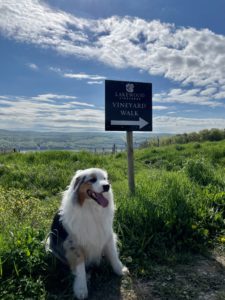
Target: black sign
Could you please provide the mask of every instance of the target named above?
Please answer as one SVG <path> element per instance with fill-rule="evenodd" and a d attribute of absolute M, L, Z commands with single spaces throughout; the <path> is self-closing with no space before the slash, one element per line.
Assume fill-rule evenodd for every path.
<path fill-rule="evenodd" d="M 152 131 L 152 83 L 131 82 L 119 81 L 105 80 L 105 130 L 116 131 Z"/>

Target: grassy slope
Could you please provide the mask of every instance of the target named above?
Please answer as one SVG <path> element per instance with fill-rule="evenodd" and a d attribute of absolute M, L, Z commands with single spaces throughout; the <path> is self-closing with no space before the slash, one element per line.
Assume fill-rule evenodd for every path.
<path fill-rule="evenodd" d="M 135 154 L 136 184 L 136 195 L 131 197 L 127 189 L 126 156 L 122 152 L 114 156 L 108 155 L 103 156 L 86 153 L 60 152 L 53 151 L 41 153 L 9 154 L 0 156 L 0 272 L 2 283 L 0 289 L 0 299 L 13 299 L 15 292 L 18 299 L 30 298 L 35 299 L 57 299 L 56 294 L 60 292 L 60 299 L 68 299 L 71 288 L 64 278 L 69 276 L 67 270 L 63 273 L 58 271 L 57 264 L 52 258 L 46 255 L 41 243 L 48 232 L 52 217 L 60 202 L 60 192 L 64 190 L 71 178 L 75 170 L 94 166 L 104 168 L 108 171 L 113 186 L 117 208 L 115 223 L 115 231 L 119 234 L 121 255 L 123 260 L 129 267 L 133 277 L 150 278 L 154 272 L 152 268 L 153 262 L 170 264 L 184 257 L 182 253 L 193 251 L 201 251 L 216 244 L 222 246 L 225 241 L 225 227 L 224 223 L 225 209 L 225 141 L 214 143 L 192 144 L 137 150 Z M 106 267 L 104 271 L 106 278 L 110 278 L 110 272 Z M 60 283 L 57 287 L 53 284 L 55 279 Z"/>

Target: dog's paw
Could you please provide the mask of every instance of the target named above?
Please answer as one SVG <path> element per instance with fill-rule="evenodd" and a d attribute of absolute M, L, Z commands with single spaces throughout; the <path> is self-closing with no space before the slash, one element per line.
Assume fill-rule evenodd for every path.
<path fill-rule="evenodd" d="M 123 276 L 128 275 L 130 274 L 129 269 L 125 266 L 123 266 L 122 269 L 122 275 L 125 275 Z"/>
<path fill-rule="evenodd" d="M 75 280 L 73 288 L 74 294 L 74 295 L 77 299 L 82 300 L 88 298 L 88 291 L 86 283 L 83 283 L 78 280 Z"/>
<path fill-rule="evenodd" d="M 120 264 L 116 267 L 114 267 L 114 272 L 119 276 L 124 276 L 129 274 L 129 272 L 128 268 L 121 263 L 121 264 Z"/>

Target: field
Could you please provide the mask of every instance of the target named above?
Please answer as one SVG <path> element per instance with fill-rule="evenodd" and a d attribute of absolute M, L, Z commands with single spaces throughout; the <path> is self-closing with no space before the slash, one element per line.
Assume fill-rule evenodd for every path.
<path fill-rule="evenodd" d="M 225 299 L 225 261 L 224 257 L 225 231 L 225 141 L 214 142 L 194 143 L 145 148 L 135 151 L 136 195 L 130 195 L 127 187 L 126 154 L 122 152 L 113 155 L 92 154 L 87 152 L 51 151 L 32 153 L 22 153 L 0 154 L 0 299 L 72 299 L 71 288 L 72 278 L 68 270 L 44 251 L 44 240 L 48 233 L 52 218 L 60 203 L 61 193 L 65 189 L 76 170 L 91 167 L 100 167 L 108 171 L 114 192 L 117 209 L 114 226 L 119 238 L 119 247 L 122 260 L 129 268 L 131 275 L 121 280 L 113 275 L 110 268 L 104 264 L 94 272 L 90 285 L 90 299 L 128 299 Z"/>
<path fill-rule="evenodd" d="M 35 150 L 39 149 L 44 150 L 70 150 L 81 151 L 84 149 L 95 152 L 103 152 L 103 149 L 108 152 L 112 150 L 113 145 L 115 144 L 118 150 L 125 148 L 125 132 L 111 132 L 113 131 L 105 132 L 71 132 L 67 133 L 63 132 L 53 132 L 17 131 L 1 130 L 0 128 L 0 152 L 9 151 L 14 149 L 23 151 L 30 150 Z M 147 140 L 152 139 L 159 137 L 170 136 L 167 134 L 160 134 L 156 135 L 152 133 L 147 132 L 138 132 L 134 133 L 135 141 L 135 146 L 137 146 L 141 143 Z"/>

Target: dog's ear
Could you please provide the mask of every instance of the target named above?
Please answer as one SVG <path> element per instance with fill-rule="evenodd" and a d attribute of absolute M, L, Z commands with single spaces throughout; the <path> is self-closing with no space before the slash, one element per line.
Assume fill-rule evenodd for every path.
<path fill-rule="evenodd" d="M 75 194 L 76 193 L 77 193 L 79 189 L 79 188 L 83 181 L 83 177 L 81 176 L 77 176 L 75 180 L 73 188 Z"/>
<path fill-rule="evenodd" d="M 85 182 L 85 176 L 79 175 L 81 176 L 77 176 L 75 179 L 75 181 L 73 185 L 73 190 L 74 194 L 73 201 L 75 203 L 77 198 L 78 192 L 81 185 L 81 184 Z"/>
<path fill-rule="evenodd" d="M 73 179 L 72 183 L 73 187 L 73 190 L 76 194 L 77 192 L 78 191 L 80 186 L 82 182 L 82 177 L 80 173 L 83 171 L 81 170 L 77 170 Z"/>

